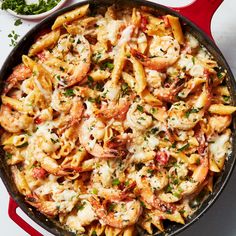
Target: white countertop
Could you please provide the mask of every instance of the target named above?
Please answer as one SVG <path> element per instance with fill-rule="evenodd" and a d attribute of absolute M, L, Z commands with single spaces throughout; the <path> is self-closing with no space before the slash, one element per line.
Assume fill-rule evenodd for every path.
<path fill-rule="evenodd" d="M 196 223 L 189 228 L 184 232 L 179 235 L 184 236 L 197 236 L 201 235 L 228 236 L 232 236 L 236 235 L 236 189 L 235 185 L 236 181 L 236 170 L 235 170 L 229 182 L 217 201 L 209 211 Z M 236 1 L 232 0 L 225 0 L 216 13 L 213 18 L 212 25 L 213 36 L 217 44 L 222 51 L 227 60 L 230 65 L 236 79 L 236 12 L 235 14 L 236 6 Z M 0 10 L 0 68 L 13 47 L 9 47 L 10 41 L 8 35 L 13 30 L 22 37 L 28 30 L 38 23 L 36 22 L 23 21 L 23 24 L 19 26 L 14 26 L 15 18 L 5 12 Z M 1 180 L 0 181 L 0 224 L 1 226 L 0 235 L 17 236 L 26 236 L 27 234 L 14 223 L 8 216 L 8 206 L 9 196 Z M 40 227 L 26 216 L 27 222 L 28 222 L 37 229 L 45 236 L 51 235 Z M 155 0 L 159 3 L 171 6 L 178 6 L 175 0 Z M 181 0 L 181 6 L 191 2 L 191 0 Z M 79 1 L 73 0 L 69 0 L 68 5 Z"/>

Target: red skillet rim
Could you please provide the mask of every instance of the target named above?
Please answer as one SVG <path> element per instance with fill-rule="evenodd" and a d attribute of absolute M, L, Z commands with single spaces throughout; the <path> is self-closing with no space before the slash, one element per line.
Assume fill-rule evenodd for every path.
<path fill-rule="evenodd" d="M 3 77 L 10 74 L 9 66 L 12 67 L 18 64 L 20 60 L 17 55 L 22 55 L 22 53 L 28 49 L 33 40 L 33 36 L 37 35 L 39 29 L 42 30 L 48 27 L 45 26 L 51 25 L 57 16 L 85 4 L 88 4 L 100 6 L 104 4 L 109 5 L 116 3 L 123 3 L 128 4 L 123 0 L 91 0 L 93 1 L 85 0 L 87 1 L 82 1 L 66 8 L 60 10 L 51 15 L 31 29 L 12 51 L 5 62 L 0 72 L 0 81 L 4 81 Z M 236 102 L 236 83 L 230 68 L 221 52 L 218 48 L 206 34 L 202 30 L 189 20 L 173 10 L 172 9 L 156 3 L 139 0 L 133 0 L 132 4 L 142 5 L 151 7 L 161 12 L 174 15 L 180 18 L 186 24 L 186 28 L 189 28 L 193 30 L 193 35 L 197 37 L 201 44 L 203 44 L 216 58 L 220 65 L 222 65 L 228 72 L 228 86 L 230 89 L 234 106 Z M 53 221 L 49 220 L 35 210 L 29 210 L 30 206 L 24 202 L 23 197 L 16 193 L 16 191 L 12 185 L 11 187 L 10 177 L 8 172 L 6 172 L 6 167 L 4 162 L 1 158 L 0 167 L 1 168 L 0 175 L 3 182 L 11 196 L 17 203 L 20 207 L 31 219 L 54 235 L 75 235 L 67 231 L 56 225 Z M 173 227 L 171 232 L 165 231 L 170 235 L 174 235 L 181 232 L 199 219 L 214 203 L 222 191 L 229 179 L 235 165 L 236 153 L 235 154 L 236 147 L 236 143 L 233 142 L 232 152 L 226 165 L 226 168 L 215 185 L 217 185 L 217 189 L 201 207 L 196 212 L 196 216 L 184 225 L 180 227 L 176 223 Z M 236 140 L 236 128 L 235 130 L 236 121 L 234 117 L 233 122 L 233 133 L 232 140 Z M 4 153 L 1 149 L 1 156 L 4 156 Z M 45 223 L 41 220 L 39 220 L 39 217 L 43 219 Z M 27 47 L 23 44 L 28 43 Z M 141 235 L 145 235 L 143 232 Z M 51 226 L 48 222 L 50 222 Z"/>

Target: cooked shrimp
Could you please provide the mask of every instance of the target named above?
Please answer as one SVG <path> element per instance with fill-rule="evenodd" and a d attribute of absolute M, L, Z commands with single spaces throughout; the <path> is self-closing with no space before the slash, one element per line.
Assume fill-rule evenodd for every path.
<path fill-rule="evenodd" d="M 77 207 L 80 208 L 76 211 L 78 212 L 73 212 L 66 217 L 66 225 L 71 226 L 69 227 L 73 226 L 74 229 L 81 233 L 84 232 L 85 232 L 85 230 L 84 226 L 90 225 L 94 220 L 97 220 L 97 218 L 96 214 L 93 209 L 89 201 L 85 200 L 82 200 L 79 205 L 83 207 Z"/>
<path fill-rule="evenodd" d="M 165 102 L 175 102 L 177 99 L 177 95 L 184 86 L 184 80 L 182 79 L 177 79 L 169 86 L 171 87 L 161 87 L 154 89 L 154 90 L 153 94 L 159 99 Z"/>
<path fill-rule="evenodd" d="M 169 203 L 163 201 L 153 192 L 151 187 L 146 178 L 142 178 L 142 184 L 139 186 L 141 187 L 140 194 L 141 198 L 147 206 L 149 208 L 153 208 L 151 207 L 161 210 L 159 211 L 167 212 L 171 212 L 173 213 L 175 209 L 174 205 L 172 205 Z"/>
<path fill-rule="evenodd" d="M 57 176 L 64 176 L 69 174 L 68 172 L 64 171 L 62 167 L 58 164 L 56 160 L 50 157 L 46 154 L 40 150 L 38 150 L 37 152 L 36 150 L 35 157 L 36 159 L 43 169 L 47 171 L 49 173 L 53 174 Z"/>
<path fill-rule="evenodd" d="M 137 188 L 139 193 L 142 200 L 147 206 L 149 208 L 155 208 L 165 212 L 166 211 L 170 211 L 171 213 L 174 209 L 174 207 L 170 204 L 166 203 L 159 199 L 158 195 L 154 193 L 156 192 L 154 191 L 159 191 L 163 189 L 168 183 L 168 177 L 167 172 L 163 169 L 160 171 L 144 166 L 138 173 L 136 178 L 137 182 Z"/>
<path fill-rule="evenodd" d="M 91 189 L 96 189 L 96 195 L 106 199 L 106 200 L 113 201 L 119 201 L 136 197 L 130 191 L 136 186 L 135 182 L 133 182 L 129 184 L 124 188 L 122 190 L 118 188 L 118 185 L 115 189 L 112 183 L 114 176 L 117 176 L 117 173 L 120 167 L 120 162 L 114 159 L 112 160 L 101 160 L 99 164 L 93 171 L 91 177 Z M 121 175 L 119 179 L 122 179 Z"/>
<path fill-rule="evenodd" d="M 32 75 L 32 71 L 27 67 L 23 64 L 20 64 L 14 68 L 13 72 L 8 78 L 6 82 L 6 86 L 4 88 L 3 94 L 7 94 L 19 81 L 22 81 L 28 78 Z"/>
<path fill-rule="evenodd" d="M 182 181 L 178 187 L 182 197 L 183 196 L 189 195 L 196 191 L 197 188 L 203 183 L 207 176 L 209 169 L 208 149 L 205 138 L 205 134 L 203 133 L 202 129 L 198 129 L 196 133 L 197 133 L 196 136 L 199 143 L 198 151 L 200 158 L 200 164 L 195 168 L 191 177 L 190 180 Z"/>
<path fill-rule="evenodd" d="M 102 119 L 108 120 L 113 118 L 116 120 L 120 121 L 124 121 L 126 118 L 127 113 L 129 109 L 131 103 L 130 101 L 126 101 L 122 100 L 121 102 L 115 105 L 112 104 L 111 106 L 107 107 L 108 106 L 103 106 L 100 110 L 96 111 L 96 116 Z"/>
<path fill-rule="evenodd" d="M 111 226 L 111 227 L 120 228 L 122 229 L 128 226 L 135 224 L 138 220 L 138 219 L 142 212 L 142 208 L 140 202 L 136 200 L 134 200 L 126 202 L 119 202 L 111 203 L 113 209 L 109 209 L 110 213 L 106 208 L 106 207 L 97 200 L 94 198 L 90 198 L 90 202 L 94 209 L 98 217 L 102 223 L 103 224 Z M 115 212 L 117 211 L 118 213 Z"/>
<path fill-rule="evenodd" d="M 93 117 L 88 118 L 90 119 L 85 119 L 80 123 L 79 130 L 79 137 L 80 143 L 84 146 L 87 151 L 87 152 L 96 157 L 103 158 L 116 157 L 120 155 L 119 151 L 112 149 L 106 148 L 97 142 L 103 139 L 105 132 L 105 126 L 103 122 Z"/>
<path fill-rule="evenodd" d="M 51 103 L 51 107 L 56 111 L 62 113 L 68 113 L 70 110 L 72 106 L 72 100 L 70 96 L 66 96 L 66 91 L 62 89 L 56 89 L 53 91 Z"/>
<path fill-rule="evenodd" d="M 191 194 L 196 191 L 199 186 L 200 185 L 201 185 L 206 178 L 209 170 L 209 162 L 207 157 L 203 157 L 200 161 L 201 162 L 199 166 L 195 169 L 192 176 L 190 180 L 182 181 L 178 187 L 178 188 L 180 192 L 181 196 L 186 196 Z"/>
<path fill-rule="evenodd" d="M 91 54 L 92 56 L 90 45 L 88 41 L 82 36 L 79 35 L 75 37 L 73 45 L 75 53 L 78 53 L 80 62 L 79 63 L 76 67 L 71 76 L 70 75 L 68 79 L 66 79 L 66 87 L 69 87 L 81 81 L 87 74 L 90 68 L 91 60 Z"/>
<path fill-rule="evenodd" d="M 224 116 L 216 115 L 211 115 L 211 117 L 209 117 L 209 125 L 212 131 L 215 132 L 220 133 L 224 131 L 230 124 L 232 120 L 232 117 L 229 115 Z"/>
<path fill-rule="evenodd" d="M 137 103 L 133 103 L 130 107 L 128 112 L 127 115 L 126 120 L 127 118 L 127 124 L 131 129 L 139 131 L 142 131 L 148 128 L 152 125 L 152 118 L 151 116 L 146 114 L 146 113 L 139 110 L 138 109 L 138 105 Z"/>
<path fill-rule="evenodd" d="M 29 115 L 19 113 L 19 112 L 13 110 L 10 106 L 6 105 L 1 105 L 0 116 L 0 123 L 2 127 L 8 131 L 13 133 L 17 133 L 23 130 L 27 130 L 31 128 L 33 124 L 33 118 L 28 116 Z"/>
<path fill-rule="evenodd" d="M 200 95 L 195 101 L 192 107 L 188 104 L 182 101 L 173 104 L 170 109 L 168 113 L 168 123 L 169 127 L 175 128 L 183 130 L 189 130 L 193 128 L 203 117 L 205 112 L 207 109 L 209 105 L 209 101 L 211 97 L 210 91 L 207 88 L 207 84 L 203 89 L 202 93 Z"/>
<path fill-rule="evenodd" d="M 64 119 L 62 118 L 63 127 L 61 131 L 65 131 L 64 130 L 69 128 L 73 126 L 78 124 L 82 117 L 82 116 L 84 109 L 82 101 L 78 98 L 76 96 L 72 101 L 72 106 L 70 110 L 69 114 L 67 114 L 64 118 Z"/>
<path fill-rule="evenodd" d="M 157 70 L 161 70 L 165 69 L 169 66 L 173 65 L 178 59 L 180 54 L 180 47 L 179 43 L 175 39 L 170 36 L 162 36 L 164 37 L 155 36 L 152 40 L 149 51 L 149 55 L 148 56 L 141 53 L 134 49 L 131 49 L 131 54 L 139 60 L 145 66 L 150 69 Z"/>
<path fill-rule="evenodd" d="M 66 34 L 62 35 L 58 42 L 58 46 L 54 50 L 53 54 L 55 55 L 55 61 L 58 61 L 57 58 L 61 59 L 64 64 L 68 67 L 66 72 L 66 76 L 60 71 L 55 75 L 59 75 L 63 74 L 63 76 L 60 76 L 60 84 L 64 87 L 70 87 L 74 85 L 84 79 L 88 72 L 90 68 L 92 52 L 91 51 L 90 44 L 84 36 L 80 35 L 74 36 Z M 50 65 L 49 70 L 54 71 L 50 69 L 51 66 L 53 67 L 54 65 Z M 46 63 L 47 66 L 47 62 Z"/>
<path fill-rule="evenodd" d="M 27 198 L 26 196 L 26 202 L 28 203 L 39 210 L 42 213 L 50 217 L 55 217 L 59 212 L 58 207 L 58 203 L 53 201 L 41 201 L 35 197 L 28 196 Z"/>
<path fill-rule="evenodd" d="M 42 185 L 35 189 L 33 195 L 27 196 L 26 197 L 26 201 L 31 205 L 37 208 L 41 212 L 51 217 L 54 217 L 60 213 L 64 214 L 70 212 L 78 201 L 78 193 L 74 190 L 67 186 L 66 190 L 62 184 L 62 186 L 56 182 L 50 181 L 51 176 L 49 176 L 48 180 L 49 180 L 46 185 Z M 50 193 L 50 201 L 49 199 L 45 200 L 45 197 L 49 195 Z M 69 185 L 70 187 L 70 183 L 66 183 Z"/>

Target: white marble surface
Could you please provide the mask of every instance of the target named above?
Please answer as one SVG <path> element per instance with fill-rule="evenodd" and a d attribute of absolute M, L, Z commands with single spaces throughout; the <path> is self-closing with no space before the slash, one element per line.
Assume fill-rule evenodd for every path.
<path fill-rule="evenodd" d="M 201 235 L 228 236 L 236 236 L 236 200 L 235 202 L 236 190 L 235 186 L 236 180 L 236 171 L 235 171 L 225 189 L 215 204 L 200 220 L 184 232 L 179 235 L 184 236 L 197 236 Z M 223 4 L 219 8 L 213 18 L 212 25 L 213 36 L 217 44 L 222 51 L 227 60 L 230 65 L 233 72 L 236 78 L 236 16 L 235 12 L 236 8 L 236 1 L 232 0 L 224 0 Z M 30 28 L 34 26 L 38 22 L 23 21 L 23 24 L 19 26 L 14 26 L 15 18 L 0 10 L 0 68 L 13 47 L 9 47 L 10 41 L 7 35 L 13 30 L 22 37 Z M 27 234 L 14 223 L 8 216 L 8 206 L 9 196 L 1 180 L 0 181 L 0 227 L 1 225 L 0 235 L 17 236 L 26 236 Z M 191 0 L 184 0 L 180 1 L 170 0 L 155 0 L 156 2 L 171 6 L 177 6 L 184 5 L 191 2 Z M 51 235 L 38 226 L 28 218 L 26 217 L 27 221 L 41 232 L 45 236 Z M 69 0 L 68 5 L 79 1 L 73 0 Z"/>

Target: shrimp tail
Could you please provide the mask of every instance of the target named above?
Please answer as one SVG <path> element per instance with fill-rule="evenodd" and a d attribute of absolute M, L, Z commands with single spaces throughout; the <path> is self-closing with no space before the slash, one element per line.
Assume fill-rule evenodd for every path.
<path fill-rule="evenodd" d="M 16 84 L 20 81 L 22 81 L 28 78 L 32 75 L 32 71 L 27 67 L 23 64 L 21 64 L 15 67 L 13 72 L 8 78 L 6 82 L 6 86 L 4 87 L 3 94 L 7 94 L 12 88 L 16 86 Z"/>

